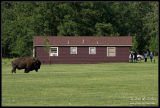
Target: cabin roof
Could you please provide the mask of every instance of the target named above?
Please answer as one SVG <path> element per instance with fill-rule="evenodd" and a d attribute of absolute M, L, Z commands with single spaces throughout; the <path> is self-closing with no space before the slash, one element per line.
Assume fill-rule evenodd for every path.
<path fill-rule="evenodd" d="M 47 36 L 48 42 L 49 40 L 49 45 L 52 46 L 132 46 L 132 37 L 130 36 L 111 36 L 113 37 L 109 36 Z M 34 39 L 33 46 L 45 46 L 44 36 L 34 36 Z"/>

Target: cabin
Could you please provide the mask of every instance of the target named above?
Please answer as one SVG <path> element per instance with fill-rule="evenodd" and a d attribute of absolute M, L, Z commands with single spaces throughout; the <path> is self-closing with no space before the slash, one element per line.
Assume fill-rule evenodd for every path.
<path fill-rule="evenodd" d="M 45 39 L 44 36 L 34 36 L 33 49 L 33 56 L 39 59 L 42 63 L 43 64 L 79 64 L 84 63 L 82 64 L 89 63 L 100 63 L 119 62 L 129 62 L 129 49 L 132 45 L 132 37 L 130 36 L 114 36 L 110 37 L 98 36 L 47 36 L 48 43 L 46 46 L 44 39 Z"/>

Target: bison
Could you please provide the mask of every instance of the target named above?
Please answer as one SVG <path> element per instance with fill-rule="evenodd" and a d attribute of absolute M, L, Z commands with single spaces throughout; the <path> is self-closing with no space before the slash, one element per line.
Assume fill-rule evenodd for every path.
<path fill-rule="evenodd" d="M 13 61 L 12 61 L 11 65 L 12 63 L 12 71 L 10 72 L 15 73 L 16 73 L 16 69 L 25 69 L 24 72 L 25 73 L 29 73 L 29 71 L 35 70 L 37 73 L 39 68 L 40 70 L 41 63 L 38 59 L 31 57 L 23 57 L 18 59 L 17 59 Z"/>

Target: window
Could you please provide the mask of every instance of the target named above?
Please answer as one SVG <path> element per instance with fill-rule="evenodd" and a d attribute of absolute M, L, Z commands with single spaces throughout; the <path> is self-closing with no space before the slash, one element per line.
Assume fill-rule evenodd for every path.
<path fill-rule="evenodd" d="M 107 56 L 116 56 L 116 47 L 107 47 Z"/>
<path fill-rule="evenodd" d="M 77 47 L 70 47 L 70 54 L 77 54 Z"/>
<path fill-rule="evenodd" d="M 50 50 L 50 56 L 58 56 L 58 47 L 51 47 Z"/>
<path fill-rule="evenodd" d="M 96 54 L 96 47 L 89 47 L 89 54 Z"/>
<path fill-rule="evenodd" d="M 33 57 L 35 57 L 35 47 L 33 47 Z"/>

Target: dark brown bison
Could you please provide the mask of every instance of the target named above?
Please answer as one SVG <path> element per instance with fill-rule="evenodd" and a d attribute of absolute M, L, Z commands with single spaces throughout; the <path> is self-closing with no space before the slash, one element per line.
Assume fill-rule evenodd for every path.
<path fill-rule="evenodd" d="M 12 74 L 13 72 L 16 73 L 16 69 L 25 69 L 24 72 L 25 73 L 29 73 L 29 71 L 35 70 L 37 73 L 39 68 L 40 70 L 41 63 L 38 59 L 31 57 L 23 57 L 18 59 L 17 59 L 13 61 L 12 60 L 12 64 L 11 62 L 12 66 L 13 70 L 12 68 Z"/>

